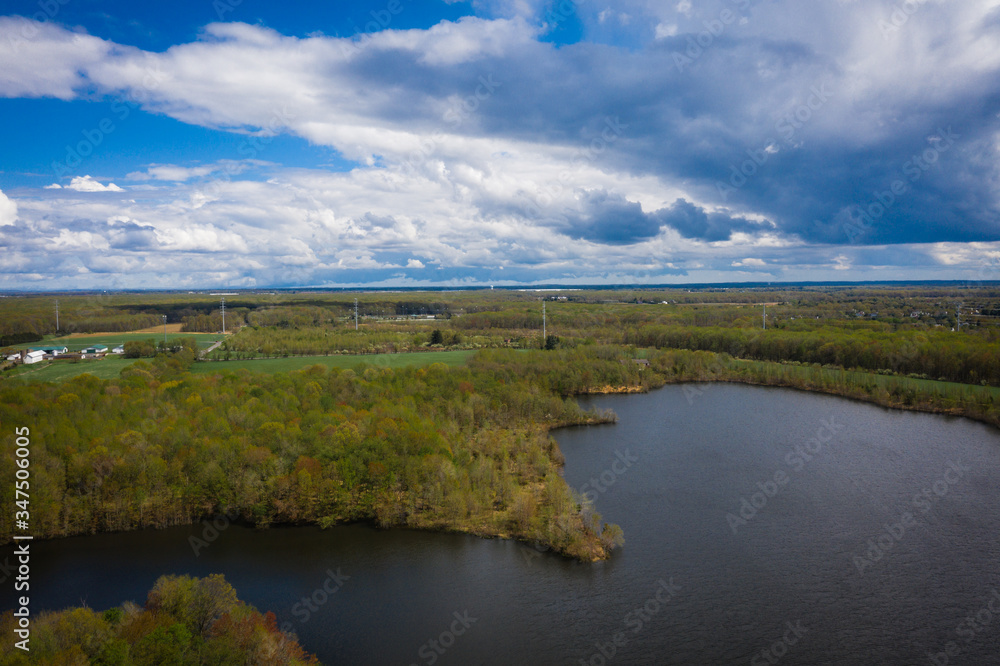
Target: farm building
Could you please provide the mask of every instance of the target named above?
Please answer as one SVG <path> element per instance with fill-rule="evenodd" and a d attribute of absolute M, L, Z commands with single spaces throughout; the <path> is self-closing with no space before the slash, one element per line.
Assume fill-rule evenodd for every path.
<path fill-rule="evenodd" d="M 108 347 L 101 345 L 95 346 L 86 348 L 81 351 L 82 354 L 106 354 L 108 351 Z"/>
<path fill-rule="evenodd" d="M 45 356 L 44 350 L 32 350 L 27 353 L 24 358 L 24 364 L 31 364 L 36 363 L 43 360 Z"/>
<path fill-rule="evenodd" d="M 122 345 L 118 345 L 111 350 L 111 353 L 118 354 L 124 354 L 124 346 Z"/>
<path fill-rule="evenodd" d="M 64 346 L 60 347 L 32 348 L 31 351 L 38 351 L 42 352 L 46 356 L 54 357 L 59 355 L 68 353 L 68 348 Z"/>

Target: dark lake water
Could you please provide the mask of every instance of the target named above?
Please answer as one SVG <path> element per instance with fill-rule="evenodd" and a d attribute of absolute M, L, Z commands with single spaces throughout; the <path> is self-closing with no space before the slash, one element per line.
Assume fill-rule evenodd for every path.
<path fill-rule="evenodd" d="M 738 384 L 668 386 L 646 395 L 603 396 L 583 402 L 617 411 L 618 424 L 564 429 L 555 433 L 566 458 L 565 476 L 571 486 L 591 495 L 603 517 L 624 527 L 627 545 L 608 562 L 580 565 L 522 544 L 457 535 L 377 530 L 363 526 L 253 530 L 230 525 L 196 555 L 188 537 L 203 536 L 203 526 L 34 543 L 31 598 L 35 609 L 85 603 L 100 610 L 130 599 L 139 602 L 161 573 L 224 574 L 245 601 L 276 613 L 325 664 L 413 664 L 1000 664 L 1000 431 L 968 420 L 890 410 L 829 396 Z M 12 605 L 9 579 L 3 586 L 5 608 Z"/>

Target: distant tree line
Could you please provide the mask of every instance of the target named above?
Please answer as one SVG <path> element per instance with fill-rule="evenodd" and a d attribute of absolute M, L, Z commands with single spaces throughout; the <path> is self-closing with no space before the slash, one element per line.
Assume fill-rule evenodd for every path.
<path fill-rule="evenodd" d="M 917 330 L 887 331 L 825 327 L 806 330 L 688 327 L 647 325 L 626 330 L 621 342 L 643 347 L 672 348 L 721 352 L 737 357 L 760 360 L 814 363 L 875 371 L 882 370 L 965 383 L 1000 385 L 1000 331 L 990 330 L 982 333 L 962 334 L 940 330 Z"/>
<path fill-rule="evenodd" d="M 13 345 L 29 343 L 40 341 L 43 339 L 43 336 L 36 333 L 23 332 L 21 333 L 15 333 L 4 335 L 0 335 L 0 347 L 5 347 Z"/>

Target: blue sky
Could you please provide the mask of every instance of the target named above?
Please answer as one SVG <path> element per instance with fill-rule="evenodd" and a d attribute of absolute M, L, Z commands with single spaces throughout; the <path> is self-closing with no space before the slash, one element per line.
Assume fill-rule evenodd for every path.
<path fill-rule="evenodd" d="M 330 3 L 211 0 L 159 3 L 42 0 L 20 3 L 0 21 L 0 255 L 0 289 L 265 287 L 270 286 L 449 286 L 544 283 L 595 284 L 766 281 L 1000 279 L 1000 0 L 814 0 L 599 1 L 583 0 L 378 0 Z"/>

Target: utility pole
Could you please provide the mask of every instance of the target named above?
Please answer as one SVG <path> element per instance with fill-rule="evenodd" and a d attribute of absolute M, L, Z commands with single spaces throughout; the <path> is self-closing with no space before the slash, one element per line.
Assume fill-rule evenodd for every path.
<path fill-rule="evenodd" d="M 60 327 L 59 320 L 59 302 L 57 298 L 55 301 L 56 330 L 57 334 L 58 332 Z"/>
<path fill-rule="evenodd" d="M 222 333 L 224 334 L 226 329 L 225 322 L 225 300 L 223 296 L 221 299 L 221 305 L 222 327 Z"/>
<path fill-rule="evenodd" d="M 161 315 L 163 320 L 164 330 L 164 349 L 166 348 L 167 340 L 167 315 L 165 314 Z"/>
<path fill-rule="evenodd" d="M 763 329 L 766 330 L 766 303 L 764 303 L 763 306 L 763 312 L 762 317 L 763 325 Z"/>
<path fill-rule="evenodd" d="M 546 331 L 546 316 L 545 303 L 543 299 L 543 336 L 542 343 L 543 349 L 546 345 L 547 340 Z"/>
<path fill-rule="evenodd" d="M 357 332 L 358 328 L 358 300 L 356 297 L 354 300 L 355 309 L 354 307 L 355 313 L 355 329 Z"/>

